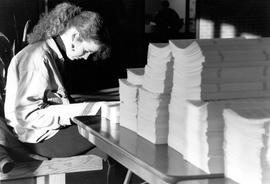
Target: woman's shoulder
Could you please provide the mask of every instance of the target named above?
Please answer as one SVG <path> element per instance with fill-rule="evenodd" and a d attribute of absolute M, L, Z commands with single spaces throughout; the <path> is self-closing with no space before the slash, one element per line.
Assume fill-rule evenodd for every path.
<path fill-rule="evenodd" d="M 44 61 L 47 60 L 50 51 L 45 41 L 41 41 L 31 44 L 30 44 L 24 47 L 20 52 L 16 54 L 14 58 L 17 66 L 18 65 L 21 69 L 29 70 L 30 69 L 36 69 L 41 66 Z"/>
<path fill-rule="evenodd" d="M 40 41 L 32 44 L 30 44 L 26 46 L 17 54 L 15 55 L 19 58 L 23 58 L 26 57 L 30 59 L 31 58 L 33 57 L 38 58 L 40 57 L 41 59 L 45 53 L 46 55 L 48 49 L 46 47 L 46 42 L 44 41 Z"/>

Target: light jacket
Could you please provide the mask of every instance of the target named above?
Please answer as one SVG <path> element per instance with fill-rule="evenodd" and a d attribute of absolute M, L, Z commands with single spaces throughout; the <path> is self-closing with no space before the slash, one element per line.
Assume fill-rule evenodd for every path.
<path fill-rule="evenodd" d="M 8 121 L 8 125 L 12 127 L 18 136 L 19 140 L 23 142 L 34 143 L 50 138 L 57 133 L 62 126 L 70 125 L 70 118 L 74 117 L 76 112 L 68 114 L 69 113 L 61 113 L 69 102 L 57 64 L 57 62 L 64 62 L 63 57 L 60 52 L 58 47 L 53 39 L 48 39 L 48 40 L 28 45 L 15 56 L 13 58 L 9 66 L 8 70 L 6 87 L 5 112 L 5 116 Z"/>

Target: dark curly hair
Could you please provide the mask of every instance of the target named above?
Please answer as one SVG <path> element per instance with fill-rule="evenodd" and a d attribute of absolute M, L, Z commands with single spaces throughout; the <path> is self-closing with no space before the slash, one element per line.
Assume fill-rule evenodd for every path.
<path fill-rule="evenodd" d="M 30 44 L 53 37 L 60 35 L 65 32 L 69 28 L 74 26 L 78 31 L 83 39 L 87 41 L 88 40 L 93 40 L 101 46 L 99 50 L 95 55 L 94 59 L 100 58 L 104 59 L 108 57 L 110 53 L 110 39 L 108 31 L 106 27 L 103 19 L 98 13 L 90 11 L 82 11 L 80 7 L 74 5 L 66 2 L 59 4 L 51 11 L 47 15 L 43 15 L 43 16 L 39 21 L 37 25 L 33 28 L 33 32 L 29 34 L 27 40 Z"/>

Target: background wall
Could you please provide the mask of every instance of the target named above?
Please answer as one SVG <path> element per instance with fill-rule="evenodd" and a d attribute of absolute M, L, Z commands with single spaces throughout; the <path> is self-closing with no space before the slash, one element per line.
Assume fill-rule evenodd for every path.
<path fill-rule="evenodd" d="M 145 56 L 144 47 L 142 47 L 144 30 L 144 0 L 68 0 L 71 2 L 82 7 L 87 10 L 92 10 L 101 13 L 107 23 L 110 30 L 112 41 L 112 56 L 108 59 L 103 61 L 93 62 L 90 58 L 88 62 L 82 61 L 74 61 L 68 62 L 69 81 L 71 93 L 84 93 L 93 90 L 97 90 L 105 88 L 118 86 L 118 78 L 126 78 L 126 68 L 143 66 L 146 61 L 144 60 Z M 29 19 L 31 20 L 30 30 L 37 22 L 40 16 L 45 10 L 44 4 L 45 0 L 0 0 L 0 32 L 2 32 L 12 41 L 17 39 L 21 40 L 25 22 Z M 48 0 L 48 4 L 49 10 L 59 3 L 65 0 Z M 15 21 L 14 17 L 16 17 L 16 25 Z"/>
<path fill-rule="evenodd" d="M 70 62 L 70 78 L 72 85 L 71 89 L 75 92 L 92 90 L 114 86 L 118 86 L 118 78 L 122 78 L 126 77 L 126 68 L 137 67 L 141 67 L 145 65 L 146 61 L 146 45 L 144 29 L 144 19 L 145 14 L 156 12 L 159 8 L 160 0 L 68 0 L 87 9 L 100 12 L 108 23 L 112 38 L 112 57 L 105 61 L 93 62 L 90 59 L 89 62 L 82 61 Z M 197 14 L 199 18 L 197 33 L 198 38 L 211 38 L 249 36 L 270 36 L 270 0 L 214 0 L 197 0 Z M 7 35 L 11 42 L 21 40 L 24 26 L 27 20 L 31 19 L 30 28 L 37 23 L 40 14 L 44 12 L 44 0 L 0 0 L 0 31 Z M 184 19 L 185 13 L 185 0 L 169 0 L 173 9 L 175 9 Z M 49 9 L 53 7 L 64 0 L 48 0 Z"/>
<path fill-rule="evenodd" d="M 30 25 L 30 26 L 36 23 L 39 17 L 39 15 L 41 11 L 42 6 L 42 2 L 39 0 L 11 0 L 13 1 L 7 0 L 1 0 L 0 3 L 0 32 L 4 33 L 9 39 L 11 43 L 15 40 L 17 43 L 18 48 L 22 38 L 24 25 L 28 21 L 26 20 L 31 20 Z"/>
<path fill-rule="evenodd" d="M 232 0 L 197 0 L 198 6 L 198 11 L 199 21 L 197 35 L 200 38 L 227 38 L 244 36 L 248 37 L 265 36 L 270 36 L 270 0 L 236 0 L 238 1 Z"/>

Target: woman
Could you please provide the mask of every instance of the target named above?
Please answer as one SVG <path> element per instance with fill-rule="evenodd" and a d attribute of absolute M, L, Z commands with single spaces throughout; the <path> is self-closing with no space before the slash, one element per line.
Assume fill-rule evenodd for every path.
<path fill-rule="evenodd" d="M 80 59 L 87 59 L 90 55 L 94 54 L 101 57 L 106 57 L 109 51 L 108 42 L 108 34 L 101 16 L 97 13 L 89 11 L 83 11 L 78 7 L 68 3 L 63 3 L 56 6 L 49 14 L 44 16 L 34 28 L 28 39 L 29 45 L 20 51 L 12 60 L 9 66 L 8 71 L 6 88 L 5 115 L 8 121 L 8 125 L 11 126 L 21 142 L 23 142 L 35 153 L 48 158 L 78 155 L 91 150 L 94 146 L 85 139 L 80 136 L 75 125 L 72 125 L 71 119 L 75 116 L 85 114 L 87 109 L 91 109 L 92 103 L 87 103 L 71 104 L 63 81 L 64 65 L 67 59 L 73 60 Z"/>

